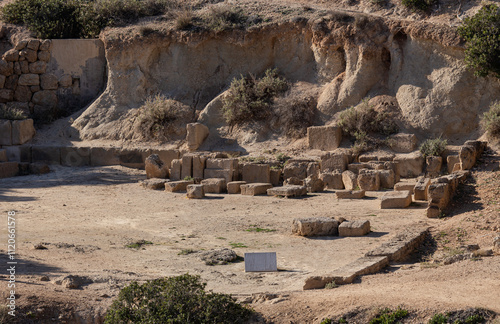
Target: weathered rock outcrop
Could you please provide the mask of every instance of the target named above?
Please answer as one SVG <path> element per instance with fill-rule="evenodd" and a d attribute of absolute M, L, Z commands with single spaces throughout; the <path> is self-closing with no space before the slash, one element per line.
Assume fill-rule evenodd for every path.
<path fill-rule="evenodd" d="M 175 31 L 133 37 L 125 35 L 103 34 L 109 70 L 107 90 L 73 123 L 83 138 L 133 138 L 130 121 L 147 96 L 158 92 L 201 111 L 200 121 L 209 127 L 225 126 L 220 114 L 220 95 L 229 85 L 232 79 L 248 73 L 260 76 L 266 69 L 276 67 L 284 77 L 292 81 L 301 81 L 321 86 L 323 90 L 318 99 L 318 124 L 329 122 L 337 112 L 357 103 L 366 96 L 386 95 L 396 99 L 401 113 L 410 128 L 428 136 L 439 135 L 455 139 L 472 136 L 478 125 L 478 116 L 485 111 L 492 100 L 500 95 L 500 86 L 496 80 L 475 77 L 465 66 L 463 48 L 458 37 L 452 28 L 415 22 L 399 21 L 351 13 L 334 13 L 314 21 L 290 22 L 243 30 L 214 33 L 199 33 Z"/>

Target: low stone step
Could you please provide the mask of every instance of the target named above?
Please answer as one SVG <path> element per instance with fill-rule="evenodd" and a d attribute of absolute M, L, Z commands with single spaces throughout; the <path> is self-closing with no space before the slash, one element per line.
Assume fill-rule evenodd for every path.
<path fill-rule="evenodd" d="M 393 191 L 385 193 L 381 198 L 381 209 L 400 208 L 405 208 L 411 205 L 412 199 L 411 191 L 405 190 L 403 191 Z"/>
<path fill-rule="evenodd" d="M 390 261 L 399 261 L 403 260 L 417 248 L 423 241 L 428 233 L 428 227 L 418 227 L 416 228 L 407 230 L 396 235 L 394 238 L 375 249 L 366 253 L 365 256 L 369 257 L 380 256 L 387 256 Z"/>
<path fill-rule="evenodd" d="M 251 184 L 241 185 L 241 194 L 244 195 L 248 195 L 253 196 L 258 195 L 262 195 L 266 194 L 268 189 L 272 188 L 272 184 L 268 183 L 253 183 Z"/>
<path fill-rule="evenodd" d="M 318 276 L 314 276 L 307 278 L 302 290 L 317 289 L 324 288 L 328 283 L 335 282 L 336 285 L 350 284 L 359 276 L 376 273 L 386 267 L 389 263 L 389 258 L 385 256 L 378 257 L 362 257 L 334 271 L 331 275 Z"/>
<path fill-rule="evenodd" d="M 290 185 L 286 186 L 278 187 L 271 188 L 267 190 L 267 194 L 270 196 L 280 196 L 288 198 L 293 197 L 298 197 L 307 195 L 307 189 L 305 186 L 295 185 Z"/>

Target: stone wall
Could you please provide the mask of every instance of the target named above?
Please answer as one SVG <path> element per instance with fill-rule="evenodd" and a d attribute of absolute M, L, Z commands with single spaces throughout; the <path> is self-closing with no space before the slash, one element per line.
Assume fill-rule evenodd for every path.
<path fill-rule="evenodd" d="M 37 120 L 49 120 L 62 115 L 67 115 L 87 105 L 95 98 L 104 87 L 106 64 L 102 42 L 98 40 L 48 40 L 29 39 L 18 41 L 9 49 L 5 50 L 0 61 L 0 104 L 5 104 L 8 108 L 13 107 L 23 110 L 28 116 L 33 117 Z M 8 44 L 7 40 L 3 40 L 3 45 Z"/>

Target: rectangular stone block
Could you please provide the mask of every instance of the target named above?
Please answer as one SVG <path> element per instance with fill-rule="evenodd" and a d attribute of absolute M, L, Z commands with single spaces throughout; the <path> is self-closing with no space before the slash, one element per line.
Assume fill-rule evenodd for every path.
<path fill-rule="evenodd" d="M 294 185 L 289 185 L 285 186 L 279 187 L 274 187 L 267 190 L 267 194 L 270 196 L 281 196 L 286 198 L 295 197 L 299 197 L 307 195 L 307 188 L 306 186 Z"/>
<path fill-rule="evenodd" d="M 342 131 L 340 127 L 334 126 L 313 126 L 307 128 L 307 136 L 308 140 L 309 148 L 313 149 L 317 149 L 325 151 L 329 151 L 334 150 L 338 148 L 342 139 Z"/>
<path fill-rule="evenodd" d="M 189 181 L 182 180 L 178 181 L 173 181 L 165 183 L 165 191 L 168 192 L 184 192 L 187 190 L 187 186 L 195 183 L 193 182 L 195 181 Z"/>
<path fill-rule="evenodd" d="M 27 146 L 3 146 L 3 149 L 5 149 L 7 154 L 7 161 L 24 162 L 31 163 L 32 161 L 32 155 L 31 146 L 25 145 Z"/>
<path fill-rule="evenodd" d="M 201 181 L 201 183 L 204 187 L 204 192 L 207 193 L 221 193 L 225 192 L 227 187 L 225 178 L 212 178 L 210 179 L 206 179 Z"/>
<path fill-rule="evenodd" d="M 348 158 L 347 154 L 341 153 L 328 153 L 321 156 L 321 170 L 322 172 L 327 171 L 336 171 L 336 170 L 341 172 L 346 171 L 349 160 L 349 156 Z"/>
<path fill-rule="evenodd" d="M 281 175 L 282 173 L 280 169 L 275 169 L 271 168 L 270 171 L 270 183 L 274 186 L 279 186 L 281 182 Z"/>
<path fill-rule="evenodd" d="M 192 169 L 193 159 L 193 155 L 189 154 L 184 154 L 181 159 L 182 161 L 181 179 L 185 179 L 187 177 L 192 177 Z"/>
<path fill-rule="evenodd" d="M 61 152 L 60 147 L 42 146 L 32 146 L 32 162 L 35 163 L 58 164 L 61 164 Z"/>
<path fill-rule="evenodd" d="M 428 187 L 429 187 L 431 183 L 431 179 L 427 178 L 421 178 L 416 184 L 414 188 L 414 199 L 417 200 L 423 200 L 427 201 L 428 199 Z"/>
<path fill-rule="evenodd" d="M 181 180 L 181 176 L 182 162 L 180 159 L 175 159 L 171 161 L 171 167 L 169 171 L 170 177 L 171 180 L 176 181 Z"/>
<path fill-rule="evenodd" d="M 8 120 L 0 119 L 0 145 L 12 145 L 12 125 L 10 120 Z"/>
<path fill-rule="evenodd" d="M 395 162 L 397 162 L 398 172 L 399 175 L 404 178 L 409 178 L 416 177 L 423 173 L 423 169 L 425 163 L 423 155 L 419 152 L 414 152 L 407 154 L 398 154 L 394 159 Z"/>
<path fill-rule="evenodd" d="M 276 252 L 259 252 L 255 253 L 244 253 L 245 267 L 245 272 L 273 272 L 277 271 L 277 259 Z"/>
<path fill-rule="evenodd" d="M 242 166 L 242 181 L 249 183 L 270 183 L 270 166 L 267 164 L 251 164 L 247 163 Z"/>
<path fill-rule="evenodd" d="M 204 172 L 207 158 L 208 157 L 199 155 L 195 155 L 192 160 L 193 178 L 203 178 L 204 176 Z"/>
<path fill-rule="evenodd" d="M 90 166 L 90 148 L 84 147 L 61 147 L 61 165 L 66 166 L 73 167 Z"/>
<path fill-rule="evenodd" d="M 165 188 L 165 183 L 169 182 L 171 180 L 167 179 L 151 178 L 152 179 L 148 179 L 141 181 L 140 182 L 140 183 L 144 188 L 152 190 L 164 190 Z"/>
<path fill-rule="evenodd" d="M 131 168 L 140 169 L 145 169 L 145 160 L 150 154 L 150 150 L 142 149 L 122 149 L 119 154 L 120 165 Z"/>
<path fill-rule="evenodd" d="M 206 162 L 206 168 L 209 169 L 225 169 L 233 171 L 238 169 L 238 159 L 236 158 L 208 158 Z"/>
<path fill-rule="evenodd" d="M 16 120 L 12 121 L 12 145 L 21 145 L 32 139 L 36 132 L 33 123 L 33 119 L 27 119 L 23 120 Z"/>
<path fill-rule="evenodd" d="M 7 155 L 7 151 L 4 149 L 0 149 L 0 162 L 7 162 L 8 160 Z"/>
<path fill-rule="evenodd" d="M 205 179 L 214 178 L 224 178 L 226 181 L 226 183 L 232 182 L 233 178 L 233 173 L 231 170 L 225 169 L 208 169 L 208 168 L 204 170 L 204 177 Z"/>
<path fill-rule="evenodd" d="M 0 178 L 4 178 L 13 177 L 19 174 L 19 164 L 16 162 L 0 162 Z"/>
<path fill-rule="evenodd" d="M 380 176 L 380 187 L 386 189 L 390 189 L 394 188 L 395 182 L 395 175 L 393 170 L 379 170 L 378 172 Z"/>
<path fill-rule="evenodd" d="M 381 198 L 381 209 L 400 208 L 405 208 L 411 205 L 412 199 L 411 192 L 407 190 L 402 190 L 400 191 L 394 191 L 385 193 Z"/>
<path fill-rule="evenodd" d="M 447 167 L 448 173 L 452 173 L 454 170 L 455 165 L 460 163 L 460 160 L 459 155 L 448 155 L 447 158 Z"/>
<path fill-rule="evenodd" d="M 338 235 L 339 222 L 333 218 L 325 217 L 320 217 L 318 218 L 309 218 L 293 219 L 292 232 L 293 233 L 300 236 L 334 236 Z"/>
<path fill-rule="evenodd" d="M 374 170 L 365 169 L 361 170 L 357 178 L 358 185 L 361 190 L 370 191 L 378 191 L 380 188 L 380 174 L 375 170 Z"/>
<path fill-rule="evenodd" d="M 167 165 L 167 168 L 170 168 L 172 160 L 177 159 L 179 159 L 180 153 L 178 150 L 168 150 L 154 149 L 149 152 L 152 154 L 156 154 L 159 156 L 163 163 Z"/>
<path fill-rule="evenodd" d="M 115 148 L 95 147 L 91 147 L 90 150 L 90 162 L 91 166 L 101 166 L 120 165 L 120 155 L 119 157 L 120 151 Z"/>
<path fill-rule="evenodd" d="M 288 160 L 284 167 L 283 172 L 283 176 L 285 180 L 290 178 L 293 177 L 297 178 L 301 180 L 307 178 L 307 171 L 310 161 L 306 161 Z"/>
<path fill-rule="evenodd" d="M 339 236 L 344 237 L 351 237 L 362 236 L 368 234 L 370 231 L 370 222 L 366 220 L 355 220 L 353 221 L 345 221 L 340 224 L 338 228 L 339 234 Z"/>
<path fill-rule="evenodd" d="M 245 185 L 247 183 L 243 181 L 235 181 L 227 183 L 227 190 L 228 194 L 240 194 L 241 192 L 241 185 Z"/>
<path fill-rule="evenodd" d="M 365 197 L 365 191 L 363 190 L 354 190 L 356 191 L 350 190 L 337 190 L 335 192 L 337 199 L 361 199 Z"/>
<path fill-rule="evenodd" d="M 187 198 L 192 199 L 201 199 L 205 197 L 204 185 L 196 184 L 191 184 L 186 187 L 187 194 Z"/>
<path fill-rule="evenodd" d="M 403 181 L 405 182 L 399 182 L 394 185 L 394 190 L 397 191 L 410 191 L 411 194 L 413 194 L 416 183 L 416 182 L 411 181 L 413 182 Z"/>
<path fill-rule="evenodd" d="M 244 195 L 248 195 L 252 196 L 261 195 L 267 194 L 267 190 L 273 187 L 270 183 L 253 183 L 251 184 L 242 185 L 240 186 L 241 190 L 241 194 Z"/>

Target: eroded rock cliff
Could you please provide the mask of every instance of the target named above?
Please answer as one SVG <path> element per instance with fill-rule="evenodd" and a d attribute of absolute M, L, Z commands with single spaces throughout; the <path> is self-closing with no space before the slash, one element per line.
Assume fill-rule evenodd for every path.
<path fill-rule="evenodd" d="M 108 83 L 104 93 L 73 123 L 83 139 L 134 139 L 134 118 L 137 109 L 150 94 L 161 93 L 192 107 L 198 113 L 200 121 L 212 127 L 221 126 L 220 105 L 211 101 L 227 89 L 233 78 L 250 73 L 260 76 L 267 68 L 278 68 L 281 75 L 293 82 L 301 81 L 321 87 L 318 98 L 318 124 L 333 122 L 336 113 L 350 106 L 358 104 L 363 98 L 384 95 L 395 97 L 408 128 L 427 137 L 443 135 L 453 141 L 477 135 L 479 117 L 500 94 L 500 82 L 492 78 L 477 78 L 465 67 L 463 45 L 452 28 L 337 11 L 314 20 L 297 19 L 284 23 L 266 25 L 244 31 L 206 32 L 169 31 L 142 36 L 138 33 L 104 33 L 101 38 L 105 44 L 108 67 Z"/>

